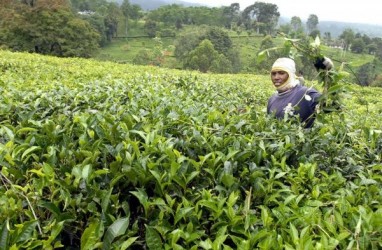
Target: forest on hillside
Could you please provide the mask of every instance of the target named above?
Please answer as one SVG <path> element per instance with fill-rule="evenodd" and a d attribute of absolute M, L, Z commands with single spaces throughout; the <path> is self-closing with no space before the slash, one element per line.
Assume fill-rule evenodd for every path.
<path fill-rule="evenodd" d="M 144 43 L 133 60 L 135 64 L 163 66 L 169 66 L 184 69 L 198 70 L 202 72 L 229 73 L 238 73 L 243 71 L 241 47 L 232 41 L 232 37 L 248 37 L 255 36 L 262 39 L 255 45 L 256 49 L 250 53 L 254 55 L 263 51 L 279 45 L 278 34 L 283 34 L 289 38 L 302 40 L 307 44 L 318 37 L 325 46 L 360 55 L 369 55 L 375 57 L 356 69 L 357 82 L 362 85 L 380 85 L 379 71 L 382 57 L 382 38 L 369 36 L 349 28 L 344 29 L 338 37 L 334 37 L 330 32 L 321 33 L 319 29 L 319 16 L 311 14 L 305 23 L 301 17 L 293 16 L 289 22 L 280 24 L 281 15 L 277 5 L 257 1 L 243 10 L 237 2 L 228 6 L 218 7 L 192 6 L 188 7 L 176 4 L 164 5 L 154 10 L 146 11 L 138 4 L 125 0 L 119 3 L 102 0 L 1 0 L 0 19 L 0 48 L 16 51 L 24 51 L 66 57 L 92 57 L 96 51 L 114 42 L 117 37 L 129 37 L 137 27 L 142 27 L 145 37 L 156 39 L 158 47 L 147 49 Z M 253 58 L 250 67 L 257 72 L 263 72 L 269 68 L 269 64 Z M 161 46 L 161 37 L 173 37 L 174 45 L 170 50 Z M 270 56 L 270 60 L 280 56 L 287 56 L 283 50 L 275 51 Z M 305 76 L 310 77 L 314 74 L 313 66 L 306 68 Z M 303 57 L 297 60 L 300 65 L 308 65 Z M 165 64 L 169 59 L 173 62 Z"/>
<path fill-rule="evenodd" d="M 318 27 L 321 33 L 330 32 L 333 37 L 339 37 L 344 30 L 349 28 L 353 30 L 357 33 L 365 34 L 372 37 L 382 37 L 382 26 L 378 25 L 359 23 L 354 23 L 320 20 Z M 138 0 L 130 0 L 131 3 L 139 5 L 144 11 L 151 11 L 157 9 L 162 6 L 174 4 L 181 5 L 185 7 L 189 7 L 193 6 L 196 7 L 202 5 L 198 3 L 192 3 L 192 0 L 187 1 L 175 0 L 144 0 L 146 1 Z M 279 23 L 280 25 L 291 22 L 291 18 L 284 17 L 282 12 L 280 14 Z M 120 4 L 124 1 L 122 0 L 114 0 Z M 305 15 L 302 19 L 306 19 Z M 244 5 L 240 7 L 245 7 Z M 234 0 L 231 2 L 234 3 Z"/>
<path fill-rule="evenodd" d="M 203 6 L 200 4 L 196 3 L 192 3 L 192 1 L 172 0 L 144 0 L 146 1 L 138 0 L 130 0 L 131 3 L 139 5 L 143 10 L 147 11 L 154 10 L 162 6 L 167 5 L 175 4 L 185 6 L 183 7 L 199 6 Z M 122 4 L 123 0 L 115 0 L 116 3 Z"/>

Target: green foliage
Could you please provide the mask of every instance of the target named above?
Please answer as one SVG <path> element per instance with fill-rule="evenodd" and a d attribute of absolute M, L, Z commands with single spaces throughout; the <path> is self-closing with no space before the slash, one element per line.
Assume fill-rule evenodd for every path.
<path fill-rule="evenodd" d="M 294 38 L 298 38 L 304 35 L 304 29 L 301 18 L 297 17 L 298 16 L 293 16 L 291 19 L 290 23 L 292 31 L 291 35 L 285 32 L 284 33 L 289 35 L 290 37 Z"/>
<path fill-rule="evenodd" d="M 227 21 L 228 16 L 226 16 L 227 12 L 224 12 L 225 8 L 211 8 L 203 6 L 197 7 L 184 7 L 180 5 L 176 4 L 168 4 L 151 11 L 148 14 L 148 18 L 152 20 L 157 22 L 161 22 L 171 27 L 175 27 L 180 28 L 184 25 L 194 25 L 201 26 L 199 25 L 219 26 L 223 26 Z"/>
<path fill-rule="evenodd" d="M 161 39 L 157 37 L 153 39 L 155 43 L 155 47 L 152 49 L 143 49 L 138 52 L 135 56 L 133 60 L 133 64 L 144 65 L 166 66 L 165 65 L 167 57 L 166 54 L 169 51 L 164 48 L 163 47 L 163 43 Z"/>
<path fill-rule="evenodd" d="M 144 27 L 145 30 L 147 34 L 150 38 L 154 38 L 159 30 L 158 29 L 157 23 L 155 21 L 151 20 L 146 20 Z"/>
<path fill-rule="evenodd" d="M 224 55 L 220 54 L 212 63 L 211 68 L 211 72 L 222 73 L 231 73 L 233 70 L 232 64 Z"/>
<path fill-rule="evenodd" d="M 366 49 L 366 45 L 362 38 L 356 38 L 358 39 L 354 39 L 353 44 L 352 42 L 351 50 L 353 53 L 357 53 L 359 54 L 363 53 Z"/>
<path fill-rule="evenodd" d="M 155 57 L 152 51 L 147 49 L 143 49 L 139 51 L 138 51 L 133 60 L 133 63 L 139 65 L 148 65 L 153 64 Z"/>
<path fill-rule="evenodd" d="M 186 10 L 187 9 L 179 5 L 174 4 L 170 5 L 166 5 L 159 8 L 155 10 L 150 11 L 150 13 L 148 13 L 148 18 L 157 22 L 162 22 L 167 25 L 170 26 L 174 27 L 176 25 L 182 25 L 186 23 L 187 22 L 185 12 Z"/>
<path fill-rule="evenodd" d="M 219 55 L 217 51 L 215 50 L 213 45 L 210 41 L 206 39 L 201 42 L 198 47 L 197 47 L 188 54 L 186 60 L 185 67 L 188 68 L 198 70 L 202 72 L 207 72 L 211 67 L 214 61 L 218 60 Z"/>
<path fill-rule="evenodd" d="M 107 39 L 109 42 L 116 36 L 118 27 L 118 16 L 122 15 L 121 14 L 121 11 L 119 7 L 114 3 L 109 3 L 108 5 L 104 6 L 104 10 L 99 12 L 103 12 L 102 15 L 104 18 L 105 27 L 105 31 Z"/>
<path fill-rule="evenodd" d="M 309 35 L 310 37 L 314 39 L 314 38 L 319 37 L 321 37 L 320 31 L 317 29 L 313 30 L 309 33 Z"/>
<path fill-rule="evenodd" d="M 11 4 L 6 6 L 0 13 L 3 20 L 0 27 L 0 41 L 12 50 L 21 51 L 27 51 L 60 56 L 71 57 L 90 57 L 98 47 L 99 34 L 85 21 L 78 18 L 64 5 L 57 3 L 47 3 L 38 1 L 37 4 L 31 7 L 16 3 Z"/>
<path fill-rule="evenodd" d="M 278 6 L 274 4 L 262 2 L 255 2 L 255 3 L 245 8 L 242 14 L 242 18 L 241 20 L 247 29 L 248 30 L 256 29 L 258 34 L 270 35 L 274 32 L 277 25 L 280 14 L 278 10 Z"/>
<path fill-rule="evenodd" d="M 376 77 L 375 67 L 374 67 L 372 63 L 367 63 L 369 64 L 365 64 L 360 67 L 359 68 L 357 72 L 357 78 L 359 82 L 359 84 L 365 86 L 369 86 L 373 81 Z"/>
<path fill-rule="evenodd" d="M 344 49 L 347 50 L 349 49 L 351 44 L 355 37 L 355 34 L 353 30 L 349 28 L 347 29 L 345 29 L 342 34 L 341 34 L 339 38 L 340 38 L 341 40 L 342 38 L 345 43 Z"/>
<path fill-rule="evenodd" d="M 0 88 L 2 95 L 0 106 L 0 245 L 1 249 L 48 249 L 61 248 L 94 249 L 301 249 L 380 249 L 382 240 L 381 175 L 382 133 L 380 129 L 381 93 L 374 88 L 364 88 L 354 85 L 349 85 L 348 97 L 344 99 L 343 118 L 331 113 L 324 119 L 318 119 L 314 127 L 308 131 L 292 121 L 286 122 L 269 117 L 264 110 L 267 100 L 273 89 L 268 76 L 253 75 L 216 75 L 148 67 L 95 62 L 91 60 L 61 58 L 0 51 Z"/>
<path fill-rule="evenodd" d="M 76 11 L 96 11 L 102 6 L 108 5 L 106 4 L 108 3 L 104 0 L 71 0 L 70 3 L 71 3 L 71 7 Z"/>
<path fill-rule="evenodd" d="M 232 42 L 227 32 L 219 28 L 213 27 L 211 27 L 207 29 L 206 33 L 202 35 L 199 39 L 202 41 L 206 39 L 210 41 L 213 45 L 216 51 L 221 54 L 227 56 L 228 52 L 232 49 Z"/>
<path fill-rule="evenodd" d="M 240 63 L 238 51 L 233 48 L 231 40 L 227 32 L 215 27 L 202 27 L 202 28 L 186 32 L 177 38 L 177 40 L 174 53 L 177 59 L 182 62 L 185 68 L 192 69 L 197 69 L 203 72 L 206 72 L 212 69 L 213 72 L 225 73 L 232 72 L 238 72 L 240 68 Z M 211 45 L 206 45 L 204 41 L 208 41 Z"/>
<path fill-rule="evenodd" d="M 380 75 L 378 75 L 370 85 L 370 86 L 377 87 L 382 87 L 382 76 Z"/>
<path fill-rule="evenodd" d="M 311 34 L 312 32 L 317 30 L 317 27 L 319 23 L 318 16 L 314 14 L 310 14 L 307 21 L 306 25 L 308 33 Z M 314 36 L 313 36 L 311 37 L 316 37 Z"/>
<path fill-rule="evenodd" d="M 109 41 L 110 37 L 108 39 L 107 34 L 105 19 L 104 17 L 98 14 L 94 14 L 92 15 L 86 15 L 82 16 L 82 19 L 89 23 L 98 33 L 100 37 L 99 39 L 99 43 L 100 47 L 103 47 L 107 45 Z"/>
<path fill-rule="evenodd" d="M 222 15 L 222 20 L 224 27 L 231 29 L 233 25 L 237 24 L 240 18 L 240 4 L 238 3 L 232 3 L 231 5 L 226 7 L 221 7 L 223 8 Z"/>

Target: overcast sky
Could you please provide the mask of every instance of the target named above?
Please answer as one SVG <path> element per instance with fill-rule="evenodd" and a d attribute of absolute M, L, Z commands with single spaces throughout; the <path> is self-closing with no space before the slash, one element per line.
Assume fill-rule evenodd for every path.
<path fill-rule="evenodd" d="M 360 1 L 344 0 L 280 0 L 215 0 L 185 0 L 183 1 L 205 4 L 209 6 L 228 6 L 232 3 L 239 3 L 242 10 L 248 6 L 257 2 L 264 2 L 276 4 L 282 17 L 288 17 L 297 16 L 304 20 L 308 18 L 311 13 L 317 15 L 319 21 L 335 21 L 355 23 L 362 23 L 382 25 L 382 9 L 378 3 L 378 0 L 364 0 Z"/>

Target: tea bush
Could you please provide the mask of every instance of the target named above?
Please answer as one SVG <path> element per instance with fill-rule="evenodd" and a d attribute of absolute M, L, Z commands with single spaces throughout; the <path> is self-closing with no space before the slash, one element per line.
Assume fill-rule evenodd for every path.
<path fill-rule="evenodd" d="M 320 115 L 312 129 L 303 129 L 295 120 L 279 121 L 266 115 L 266 101 L 273 91 L 269 76 L 252 74 L 234 75 L 218 75 L 126 65 L 73 58 L 67 59 L 0 51 L 0 180 L 0 249 L 282 249 L 380 249 L 382 240 L 382 177 L 381 94 L 377 88 L 363 88 L 348 82 L 340 83 L 347 86 L 342 117 L 335 113 Z"/>

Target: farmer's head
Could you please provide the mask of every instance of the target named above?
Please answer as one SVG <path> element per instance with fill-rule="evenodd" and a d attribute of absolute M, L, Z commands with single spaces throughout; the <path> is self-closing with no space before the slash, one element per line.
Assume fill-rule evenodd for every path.
<path fill-rule="evenodd" d="M 271 70 L 271 79 L 273 84 L 276 88 L 278 92 L 283 92 L 287 90 L 292 88 L 298 84 L 298 80 L 296 80 L 296 75 L 295 77 L 296 72 L 295 63 L 292 59 L 288 58 L 278 58 L 274 63 Z"/>

